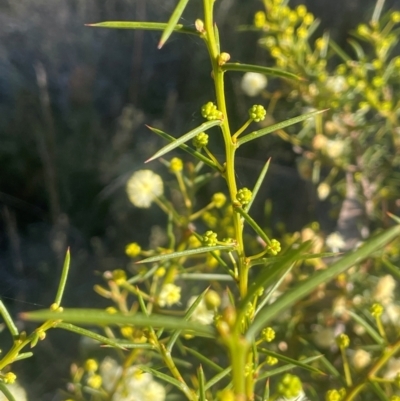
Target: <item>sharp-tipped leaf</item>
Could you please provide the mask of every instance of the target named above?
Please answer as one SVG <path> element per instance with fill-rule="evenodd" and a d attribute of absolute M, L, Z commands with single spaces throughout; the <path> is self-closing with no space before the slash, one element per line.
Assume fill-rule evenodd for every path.
<path fill-rule="evenodd" d="M 327 110 L 318 110 L 295 117 L 262 129 L 248 134 L 239 139 L 237 143 L 239 147 L 240 146 L 247 142 L 251 141 L 258 138 L 273 132 L 287 127 L 306 120 L 326 111 Z"/>
<path fill-rule="evenodd" d="M 225 377 L 230 374 L 231 370 L 231 367 L 228 367 L 221 372 L 216 375 L 207 382 L 205 386 L 205 390 L 207 390 L 220 381 Z"/>
<path fill-rule="evenodd" d="M 329 41 L 329 45 L 342 60 L 346 62 L 351 61 L 351 57 L 344 51 L 341 48 L 336 42 L 331 39 Z"/>
<path fill-rule="evenodd" d="M 193 149 L 187 145 L 186 144 L 182 144 L 178 147 L 181 149 L 195 157 L 209 166 L 214 169 L 219 170 L 214 162 L 201 153 Z M 150 130 L 165 139 L 171 142 L 175 142 L 176 138 L 158 129 L 146 125 Z M 196 179 L 198 178 L 197 176 Z"/>
<path fill-rule="evenodd" d="M 177 138 L 172 142 L 161 149 L 157 152 L 150 158 L 145 162 L 148 162 L 160 157 L 178 147 L 193 138 L 200 133 L 206 131 L 211 128 L 217 126 L 221 125 L 222 120 L 217 120 L 207 121 L 189 132 L 178 138 Z"/>
<path fill-rule="evenodd" d="M 272 68 L 255 65 L 248 64 L 234 63 L 227 63 L 222 66 L 224 71 L 252 72 L 256 72 L 262 74 L 276 77 L 283 78 L 300 81 L 304 79 L 292 73 L 283 70 Z"/>
<path fill-rule="evenodd" d="M 144 22 L 136 21 L 107 21 L 105 22 L 96 23 L 90 24 L 85 24 L 86 26 L 91 27 L 105 28 L 118 29 L 132 29 L 143 30 L 162 31 L 166 29 L 167 23 Z M 196 29 L 178 24 L 174 26 L 174 31 L 178 33 L 192 34 L 200 37 L 200 33 Z"/>
<path fill-rule="evenodd" d="M 148 263 L 163 261 L 171 259 L 174 259 L 182 257 L 186 257 L 194 255 L 212 252 L 217 251 L 228 251 L 226 252 L 233 251 L 235 248 L 231 245 L 218 245 L 214 246 L 210 246 L 202 247 L 191 249 L 184 250 L 184 251 L 168 253 L 147 258 L 136 262 L 137 264 Z"/>
<path fill-rule="evenodd" d="M 351 39 L 348 39 L 348 43 L 351 45 L 355 52 L 357 56 L 357 59 L 361 61 L 362 60 L 364 60 L 365 56 L 364 50 L 363 50 L 361 45 L 356 41 Z"/>
<path fill-rule="evenodd" d="M 306 260 L 318 258 L 326 258 L 341 255 L 341 253 L 327 252 L 321 252 L 323 253 L 308 254 L 304 254 L 299 257 L 299 260 Z M 265 258 L 258 259 L 254 261 L 251 262 L 251 266 L 262 265 L 267 265 L 267 266 L 273 263 L 279 262 L 279 260 L 283 257 L 281 256 L 277 256 L 273 257 Z"/>
<path fill-rule="evenodd" d="M 56 327 L 76 333 L 82 336 L 87 336 L 85 337 L 91 338 L 99 342 L 99 343 L 108 345 L 115 348 L 124 349 L 138 348 L 143 349 L 156 349 L 153 345 L 146 343 L 132 343 L 131 341 L 123 340 L 111 339 L 88 330 L 74 325 L 73 324 L 60 322 Z"/>
<path fill-rule="evenodd" d="M 215 363 L 199 352 L 198 352 L 191 348 L 187 347 L 184 346 L 185 351 L 186 351 L 194 356 L 199 359 L 199 361 L 206 365 L 215 370 L 219 373 L 221 373 L 224 369 Z"/>
<path fill-rule="evenodd" d="M 165 28 L 158 45 L 158 49 L 161 49 L 162 47 L 168 39 L 174 30 L 182 14 L 186 7 L 189 0 L 180 0 L 173 12 Z"/>
<path fill-rule="evenodd" d="M 291 306 L 296 302 L 309 294 L 320 285 L 328 282 L 336 276 L 354 265 L 363 261 L 374 252 L 380 249 L 395 238 L 400 235 L 400 224 L 381 233 L 365 242 L 360 248 L 344 257 L 324 270 L 320 270 L 314 274 L 308 279 L 295 286 L 284 294 L 273 303 L 259 313 L 249 328 L 246 334 L 247 338 L 251 339 L 255 337 L 263 327 L 277 315 Z"/>
<path fill-rule="evenodd" d="M 270 157 L 266 163 L 263 168 L 252 191 L 252 197 L 250 201 L 244 208 L 244 209 L 247 213 L 250 209 L 254 200 L 256 197 L 261 186 L 268 171 L 271 159 Z"/>
<path fill-rule="evenodd" d="M 276 358 L 281 361 L 292 364 L 293 365 L 309 371 L 315 373 L 322 375 L 326 375 L 325 373 L 318 369 L 304 363 L 304 360 L 300 361 L 296 360 L 293 359 L 272 351 L 262 348 L 258 350 L 260 351 L 259 352 Z M 310 362 L 323 357 L 323 355 L 318 355 L 320 356 L 314 356 L 310 358 L 313 358 Z"/>
<path fill-rule="evenodd" d="M 190 318 L 193 314 L 195 310 L 203 299 L 205 294 L 208 290 L 208 287 L 203 293 L 199 295 L 189 308 L 183 318 L 185 321 L 189 321 Z M 170 353 L 176 341 L 181 333 L 181 330 L 178 329 L 173 332 L 166 346 L 167 349 Z"/>
<path fill-rule="evenodd" d="M 263 380 L 272 376 L 280 374 L 288 371 L 291 370 L 297 366 L 293 364 L 289 364 L 268 371 L 258 376 L 257 381 Z M 320 358 L 320 356 L 313 356 L 302 360 L 303 364 L 314 361 L 315 360 Z"/>
<path fill-rule="evenodd" d="M 244 219 L 253 229 L 267 244 L 271 244 L 271 241 L 267 235 L 262 229 L 255 221 L 243 208 L 239 207 L 234 207 L 234 211 L 238 212 Z"/>
<path fill-rule="evenodd" d="M 61 312 L 54 312 L 47 310 L 43 310 L 21 313 L 21 319 L 33 321 L 58 320 L 66 322 L 83 324 L 88 325 L 126 325 L 131 324 L 140 327 L 152 326 L 153 327 L 162 327 L 166 329 L 174 329 L 189 330 L 195 335 L 207 337 L 215 337 L 215 332 L 212 327 L 188 322 L 180 318 L 169 316 L 154 314 L 150 316 L 146 316 L 141 313 L 136 313 L 131 315 L 120 312 L 111 314 L 101 309 L 66 309 Z"/>
<path fill-rule="evenodd" d="M 22 353 L 15 357 L 14 361 L 17 361 L 29 358 L 33 356 L 33 353 L 31 352 L 24 352 L 26 353 Z"/>
<path fill-rule="evenodd" d="M 145 365 L 140 365 L 140 370 L 151 374 L 163 381 L 167 383 L 169 383 L 176 387 L 182 391 L 184 391 L 183 388 L 183 384 L 179 381 L 176 379 L 157 370 Z"/>
<path fill-rule="evenodd" d="M 198 370 L 198 378 L 199 388 L 198 392 L 199 396 L 199 401 L 206 401 L 205 379 L 204 372 L 202 366 L 200 365 L 199 369 Z"/>
<path fill-rule="evenodd" d="M 1 315 L 9 330 L 11 334 L 15 338 L 19 336 L 19 331 L 7 309 L 3 302 L 0 299 L 0 315 Z"/>
<path fill-rule="evenodd" d="M 364 328 L 365 330 L 372 338 L 377 344 L 384 345 L 385 341 L 379 333 L 364 319 L 358 314 L 350 310 L 346 312 L 352 317 L 353 321 L 354 320 Z"/>
<path fill-rule="evenodd" d="M 68 247 L 66 254 L 63 266 L 61 278 L 59 284 L 58 289 L 54 303 L 59 306 L 60 305 L 61 305 L 62 298 L 66 284 L 67 279 L 70 265 L 70 250 Z"/>

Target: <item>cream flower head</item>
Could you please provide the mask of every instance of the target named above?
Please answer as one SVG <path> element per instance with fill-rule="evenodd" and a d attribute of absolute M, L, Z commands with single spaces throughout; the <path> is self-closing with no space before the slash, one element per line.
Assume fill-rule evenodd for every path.
<path fill-rule="evenodd" d="M 179 303 L 181 296 L 181 288 L 171 283 L 169 283 L 162 286 L 158 299 L 158 304 L 160 307 L 171 306 L 175 304 Z"/>
<path fill-rule="evenodd" d="M 190 318 L 191 321 L 197 322 L 204 325 L 208 325 L 212 323 L 214 319 L 214 313 L 213 311 L 208 309 L 205 302 L 204 297 L 199 303 L 193 312 L 193 313 Z M 193 296 L 189 299 L 187 304 L 188 308 L 195 302 L 198 297 L 197 296 Z"/>
<path fill-rule="evenodd" d="M 248 96 L 253 97 L 258 95 L 267 85 L 267 79 L 265 75 L 259 73 L 251 72 L 246 72 L 243 76 L 241 83 L 241 87 L 244 93 Z"/>
<path fill-rule="evenodd" d="M 154 199 L 162 195 L 163 193 L 163 182 L 160 176 L 154 173 L 150 170 L 139 170 L 132 175 L 127 182 L 126 187 L 126 191 L 130 201 L 137 207 L 142 208 L 149 208 Z"/>

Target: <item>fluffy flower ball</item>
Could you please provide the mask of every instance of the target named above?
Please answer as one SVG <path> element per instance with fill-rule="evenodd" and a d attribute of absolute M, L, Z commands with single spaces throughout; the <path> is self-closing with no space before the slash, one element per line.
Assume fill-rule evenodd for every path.
<path fill-rule="evenodd" d="M 265 75 L 258 73 L 250 72 L 246 72 L 243 76 L 241 83 L 241 87 L 244 93 L 248 96 L 253 97 L 258 95 L 267 85 L 267 79 Z"/>
<path fill-rule="evenodd" d="M 126 189 L 127 194 L 129 198 L 133 205 L 140 208 L 149 208 L 154 199 L 163 194 L 163 182 L 160 176 L 154 173 L 150 170 L 140 170 L 135 172 L 127 182 Z"/>

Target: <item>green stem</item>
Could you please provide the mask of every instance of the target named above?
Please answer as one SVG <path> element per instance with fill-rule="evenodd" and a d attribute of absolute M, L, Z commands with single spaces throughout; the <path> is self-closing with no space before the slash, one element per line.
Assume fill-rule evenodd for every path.
<path fill-rule="evenodd" d="M 226 159 L 226 166 L 225 175 L 232 203 L 236 200 L 237 187 L 235 173 L 235 154 L 236 146 L 232 141 L 226 104 L 224 85 L 224 72 L 222 68 L 218 63 L 219 55 L 213 20 L 213 5 L 215 0 L 203 0 L 205 20 L 205 29 L 206 33 L 204 37 L 210 55 L 218 109 L 223 113 L 224 118 L 221 125 L 225 145 Z M 238 258 L 239 256 L 239 290 L 241 298 L 245 297 L 247 293 L 248 281 L 248 269 L 245 263 L 243 236 L 243 227 L 240 216 L 234 213 L 233 220 L 236 235 Z"/>

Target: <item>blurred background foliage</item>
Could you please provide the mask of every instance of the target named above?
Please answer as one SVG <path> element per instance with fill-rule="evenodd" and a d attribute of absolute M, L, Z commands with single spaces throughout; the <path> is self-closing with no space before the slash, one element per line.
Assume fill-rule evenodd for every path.
<path fill-rule="evenodd" d="M 71 246 L 72 268 L 64 302 L 66 306 L 100 306 L 101 301 L 91 290 L 100 272 L 126 266 L 125 245 L 134 241 L 146 246 L 159 242 L 164 218 L 157 210 L 139 210 L 130 205 L 124 190 L 126 180 L 163 143 L 143 125 L 150 124 L 176 136 L 201 123 L 200 105 L 208 101 L 212 90 L 207 54 L 199 40 L 176 34 L 162 50 L 157 50 L 158 33 L 135 31 L 90 29 L 83 24 L 108 20 L 133 20 L 166 21 L 175 5 L 174 0 L 61 0 L 54 2 L 42 0 L 2 0 L 0 5 L 0 163 L 2 170 L 0 178 L 0 295 L 14 313 L 49 304 L 53 298 L 66 247 Z M 259 218 L 264 217 L 265 201 L 270 200 L 274 208 L 271 219 L 263 222 L 277 229 L 283 225 L 287 231 L 294 231 L 315 220 L 319 221 L 323 231 L 329 233 L 335 229 L 336 219 L 329 216 L 331 204 L 319 199 L 311 181 L 300 175 L 296 165 L 300 156 L 289 143 L 276 136 L 269 136 L 240 152 L 238 172 L 240 182 L 251 187 L 266 159 L 272 156 L 272 165 L 257 205 Z M 41 343 L 31 361 L 20 366 L 20 380 L 30 392 L 30 400 L 56 400 L 56 388 L 64 386 L 70 364 L 79 351 L 78 338 L 67 333 L 52 333 L 48 341 Z M 234 27 L 253 25 L 254 13 L 264 9 L 260 0 L 217 0 L 217 17 L 223 49 L 231 54 L 231 61 L 273 66 L 276 61 L 264 47 L 256 44 L 261 34 L 255 30 L 239 30 Z M 352 49 L 347 41 L 349 31 L 370 18 L 376 0 L 309 0 L 303 1 L 291 0 L 291 8 L 303 3 L 321 22 L 316 32 L 317 37 L 326 32 L 346 51 Z M 252 102 L 240 89 L 241 74 L 227 74 L 227 87 L 233 124 L 240 126 Z M 200 14 L 200 2 L 191 1 L 182 22 L 191 26 Z M 279 91 L 281 84 L 279 80 L 269 80 L 268 92 Z M 276 115 L 287 119 L 287 105 L 280 106 L 278 102 Z M 387 0 L 385 8 L 400 9 L 397 0 Z M 204 194 L 204 202 L 208 201 L 213 190 L 212 185 Z M 7 332 L 0 336 L 0 345 L 7 344 Z M 161 166 L 153 161 L 151 168 L 156 170 Z M 215 148 L 220 138 L 213 138 Z"/>

